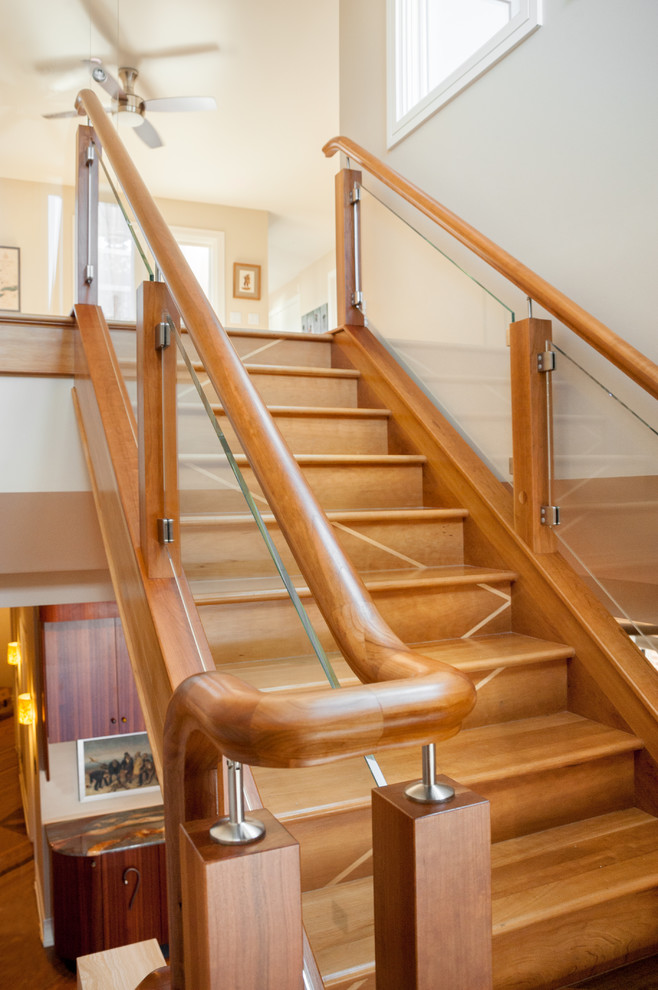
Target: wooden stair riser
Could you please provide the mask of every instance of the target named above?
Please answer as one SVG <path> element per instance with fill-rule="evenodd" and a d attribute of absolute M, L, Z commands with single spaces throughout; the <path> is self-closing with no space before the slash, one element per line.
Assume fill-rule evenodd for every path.
<path fill-rule="evenodd" d="M 331 367 L 332 341 L 325 339 L 310 339 L 304 336 L 297 340 L 292 336 L 272 339 L 272 336 L 252 337 L 229 332 L 232 345 L 245 363 L 307 367 Z"/>
<path fill-rule="evenodd" d="M 415 507 L 422 505 L 422 465 L 415 463 L 335 463 L 307 464 L 301 463 L 302 470 L 319 503 L 326 509 L 342 509 Z M 213 511 L 221 512 L 226 500 L 221 497 L 236 486 L 234 475 L 225 460 L 213 458 L 206 462 L 192 458 L 188 461 L 182 454 L 179 463 L 179 479 L 182 511 L 193 498 L 195 489 L 207 490 L 214 482 L 217 487 L 217 506 Z M 251 468 L 241 465 L 241 472 L 249 490 L 255 497 L 259 506 L 266 507 Z"/>
<path fill-rule="evenodd" d="M 485 628 L 490 633 L 509 631 L 511 594 L 509 586 L 503 583 L 501 587 L 487 586 L 436 588 L 432 587 L 408 588 L 373 593 L 374 600 L 383 617 L 402 640 L 409 643 L 465 636 L 477 628 Z M 308 640 L 289 600 L 282 600 L 200 605 L 200 613 L 216 664 L 255 659 L 306 655 L 309 651 Z M 309 617 L 325 649 L 335 650 L 336 646 L 312 599 L 304 597 L 304 603 Z"/>
<path fill-rule="evenodd" d="M 326 767 L 289 771 L 294 777 L 286 779 L 282 771 L 255 769 L 254 773 L 266 807 L 279 803 L 278 812 L 285 824 L 300 842 L 302 853 L 302 886 L 305 891 L 341 879 L 347 881 L 371 874 L 371 857 L 366 855 L 371 848 L 370 813 L 370 789 L 375 784 L 362 762 L 348 761 L 343 767 L 336 765 L 332 774 Z M 504 772 L 498 780 L 479 780 L 476 769 L 461 780 L 491 802 L 492 841 L 497 842 L 572 823 L 591 816 L 617 811 L 633 805 L 635 791 L 633 754 L 618 754 L 578 763 L 578 754 L 574 753 L 574 763 L 556 769 L 524 774 L 511 783 L 504 779 Z M 419 779 L 421 772 L 421 752 L 407 754 L 405 767 L 398 761 L 393 773 L 384 752 L 377 759 L 388 782 Z M 285 813 L 286 795 L 290 804 L 296 800 L 303 807 L 305 798 L 310 806 L 319 806 L 323 800 L 327 805 L 326 812 L 300 816 Z M 361 787 L 360 799 L 345 777 L 348 773 L 359 779 Z M 352 800 L 354 806 L 340 810 L 340 801 Z M 448 762 L 441 764 L 441 771 L 450 774 Z M 331 806 L 332 793 L 336 805 Z"/>
<path fill-rule="evenodd" d="M 275 368 L 269 365 L 255 363 L 247 366 L 252 382 L 266 404 L 274 406 L 284 406 L 334 408 L 356 408 L 358 404 L 358 374 L 327 368 L 309 368 L 307 374 L 292 367 Z M 185 364 L 180 360 L 177 366 L 177 402 L 197 401 L 197 386 L 191 377 Z M 200 385 L 205 396 L 212 405 L 221 405 L 221 397 L 217 394 L 208 377 L 200 366 L 193 366 L 194 377 Z M 136 365 L 122 362 L 122 371 L 127 382 L 133 381 L 136 376 Z"/>
<path fill-rule="evenodd" d="M 281 405 L 356 408 L 358 404 L 358 393 L 357 379 L 352 377 L 320 376 L 305 377 L 293 375 L 258 373 L 252 375 L 252 382 L 267 405 Z"/>
<path fill-rule="evenodd" d="M 379 571 L 417 564 L 420 568 L 462 563 L 463 559 L 463 535 L 461 519 L 425 522 L 421 519 L 408 522 L 392 520 L 388 522 L 352 521 L 335 524 L 336 536 L 355 566 L 362 571 Z M 219 521 L 202 525 L 195 522 L 182 526 L 181 544 L 184 568 L 189 579 L 258 576 L 272 572 L 271 557 L 254 521 L 241 518 L 236 521 Z M 288 571 L 295 574 L 298 568 L 274 520 L 268 520 L 268 529 Z"/>
<path fill-rule="evenodd" d="M 490 670 L 470 674 L 478 693 L 477 704 L 463 723 L 464 729 L 554 713 L 564 710 L 567 706 L 567 663 L 563 659 L 541 664 L 507 668 L 495 667 Z"/>
<path fill-rule="evenodd" d="M 388 450 L 388 421 L 385 416 L 377 415 L 373 417 L 341 415 L 323 416 L 318 412 L 313 415 L 303 415 L 275 413 L 274 420 L 291 450 L 296 454 L 339 454 L 343 453 L 366 454 L 385 454 Z M 204 409 L 200 406 L 199 410 L 181 409 L 178 416 L 178 436 L 179 448 L 187 453 L 211 453 L 217 450 L 217 437 Z M 225 414 L 217 413 L 217 422 L 233 453 L 241 453 L 242 449 L 232 427 Z"/>

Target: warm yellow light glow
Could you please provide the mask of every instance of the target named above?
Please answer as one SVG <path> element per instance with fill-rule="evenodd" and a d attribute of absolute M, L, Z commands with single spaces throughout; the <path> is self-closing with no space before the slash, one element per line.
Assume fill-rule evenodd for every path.
<path fill-rule="evenodd" d="M 18 721 L 20 724 L 29 725 L 33 724 L 34 720 L 34 711 L 32 699 L 29 693 L 28 693 L 18 695 Z"/>
<path fill-rule="evenodd" d="M 16 666 L 20 663 L 20 651 L 18 642 L 9 642 L 7 649 L 7 660 L 8 664 Z"/>

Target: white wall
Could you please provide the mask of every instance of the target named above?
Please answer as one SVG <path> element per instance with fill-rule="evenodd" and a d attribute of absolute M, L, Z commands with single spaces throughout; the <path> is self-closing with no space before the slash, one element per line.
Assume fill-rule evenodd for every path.
<path fill-rule="evenodd" d="M 658 5 L 652 0 L 636 0 L 623 4 L 609 0 L 544 0 L 544 26 L 499 64 L 389 152 L 386 148 L 385 87 L 385 0 L 342 0 L 340 31 L 341 132 L 373 152 L 549 280 L 657 361 L 658 351 L 653 294 L 656 245 L 658 130 L 655 125 L 658 97 L 658 62 L 655 57 L 655 40 L 658 35 Z"/>

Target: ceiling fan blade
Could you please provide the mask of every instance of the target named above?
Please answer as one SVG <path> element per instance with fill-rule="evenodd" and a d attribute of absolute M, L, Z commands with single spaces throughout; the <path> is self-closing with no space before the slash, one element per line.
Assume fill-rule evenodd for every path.
<path fill-rule="evenodd" d="M 142 52 L 140 56 L 142 60 L 152 59 L 173 58 L 178 58 L 192 56 L 196 56 L 202 54 L 214 54 L 220 50 L 219 45 L 215 43 L 201 43 L 183 46 L 163 48 L 148 52 Z"/>
<path fill-rule="evenodd" d="M 69 111 L 65 111 L 54 113 L 44 114 L 40 115 L 45 119 L 50 119 L 73 118 L 79 116 L 78 111 L 74 110 Z"/>
<path fill-rule="evenodd" d="M 115 101 L 126 95 L 120 84 L 108 71 L 100 59 L 95 58 L 82 61 L 90 67 L 92 77 Z"/>
<path fill-rule="evenodd" d="M 192 111 L 201 111 L 214 110 L 218 107 L 213 97 L 207 97 L 181 96 L 183 97 L 161 98 L 152 99 L 144 101 L 145 109 L 150 112 L 169 112 Z"/>
<path fill-rule="evenodd" d="M 85 111 L 70 110 L 72 111 L 65 111 L 47 114 L 42 114 L 41 116 L 46 119 L 71 118 L 81 116 L 85 116 Z M 111 107 L 105 107 L 104 109 L 106 113 L 111 114 L 115 112 Z"/>
<path fill-rule="evenodd" d="M 147 146 L 154 149 L 163 146 L 163 143 L 159 135 L 153 126 L 148 121 L 144 119 L 141 125 L 135 128 L 135 132 Z"/>

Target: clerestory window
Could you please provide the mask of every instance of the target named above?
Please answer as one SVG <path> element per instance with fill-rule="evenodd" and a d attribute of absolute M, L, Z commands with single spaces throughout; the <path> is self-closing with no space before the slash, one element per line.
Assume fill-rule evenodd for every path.
<path fill-rule="evenodd" d="M 541 25 L 541 0 L 388 0 L 388 146 L 393 145 L 485 72 Z"/>

